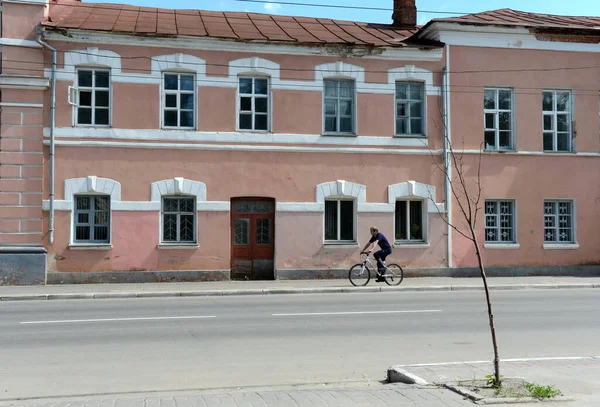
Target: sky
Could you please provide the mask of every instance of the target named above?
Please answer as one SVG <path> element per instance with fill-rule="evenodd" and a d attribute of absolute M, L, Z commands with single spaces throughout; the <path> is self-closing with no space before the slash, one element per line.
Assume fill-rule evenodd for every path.
<path fill-rule="evenodd" d="M 123 3 L 142 6 L 181 9 L 197 9 L 221 11 L 241 11 L 285 15 L 330 18 L 340 20 L 361 21 L 376 23 L 390 23 L 393 0 L 271 0 L 260 0 L 256 3 L 246 0 L 171 0 L 167 3 L 163 0 L 83 0 L 84 2 Z M 505 8 L 538 13 L 579 16 L 600 16 L 600 0 L 438 0 L 417 0 L 418 16 L 418 24 L 424 24 L 431 19 Z M 319 4 L 324 5 L 347 6 L 381 8 L 386 10 L 363 10 L 347 8 L 331 8 L 314 6 Z M 307 5 L 275 4 L 279 2 L 311 4 Z"/>

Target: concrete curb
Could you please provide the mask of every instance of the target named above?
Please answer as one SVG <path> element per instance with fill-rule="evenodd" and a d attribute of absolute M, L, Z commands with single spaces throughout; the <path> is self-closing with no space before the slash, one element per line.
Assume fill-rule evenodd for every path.
<path fill-rule="evenodd" d="M 247 289 L 227 290 L 177 291 L 153 292 L 105 292 L 37 294 L 14 294 L 0 295 L 0 301 L 62 300 L 83 299 L 109 299 L 142 298 L 191 297 L 218 296 L 239 296 L 301 294 L 339 294 L 343 293 L 404 292 L 473 291 L 483 290 L 483 286 L 424 286 L 402 287 L 375 286 L 367 287 L 352 287 L 347 287 L 286 288 Z M 600 288 L 600 284 L 538 284 L 516 285 L 503 285 L 489 286 L 492 291 L 504 291 L 534 289 L 585 289 Z"/>
<path fill-rule="evenodd" d="M 402 383 L 409 384 L 426 385 L 430 384 L 426 380 L 407 371 L 403 369 L 400 366 L 396 365 L 389 368 L 387 372 L 387 379 L 388 383 Z"/>

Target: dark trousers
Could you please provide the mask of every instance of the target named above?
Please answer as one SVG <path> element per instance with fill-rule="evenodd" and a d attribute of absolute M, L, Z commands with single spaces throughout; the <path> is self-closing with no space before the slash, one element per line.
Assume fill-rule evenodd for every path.
<path fill-rule="evenodd" d="M 377 261 L 377 265 L 379 269 L 385 268 L 382 262 L 385 261 L 386 257 L 392 253 L 392 249 L 382 249 L 374 253 L 374 257 Z"/>

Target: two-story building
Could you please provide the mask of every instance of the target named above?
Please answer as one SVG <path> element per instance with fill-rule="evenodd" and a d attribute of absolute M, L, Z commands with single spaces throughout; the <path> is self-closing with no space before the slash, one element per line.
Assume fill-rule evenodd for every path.
<path fill-rule="evenodd" d="M 475 267 L 474 249 L 444 222 L 447 215 L 458 228 L 463 226 L 445 176 L 448 143 L 463 157 L 466 182 L 477 181 L 477 164 L 481 159 L 482 209 L 478 229 L 486 263 L 498 273 L 512 274 L 516 266 L 528 273 L 592 273 L 599 258 L 594 215 L 599 198 L 594 173 L 600 149 L 598 77 L 592 66 L 600 63 L 594 19 L 534 15 L 506 10 L 439 20 L 417 28 L 415 0 L 394 0 L 393 23 L 386 25 L 313 18 L 190 10 L 173 10 L 74 1 L 12 0 L 3 2 L 2 33 L 0 192 L 0 283 L 319 278 L 345 277 L 369 237 L 368 226 L 375 225 L 395 244 L 391 258 L 405 266 L 408 275 L 458 275 Z"/>

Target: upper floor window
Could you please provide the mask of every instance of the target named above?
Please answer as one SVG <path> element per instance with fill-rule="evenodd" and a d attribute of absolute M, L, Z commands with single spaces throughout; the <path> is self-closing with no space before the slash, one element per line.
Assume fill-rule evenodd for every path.
<path fill-rule="evenodd" d="M 355 110 L 354 106 L 355 90 L 355 86 L 354 81 L 350 80 L 330 79 L 324 79 L 324 115 L 325 121 L 324 128 L 326 133 L 354 134 Z"/>
<path fill-rule="evenodd" d="M 243 130 L 269 131 L 269 81 L 267 78 L 253 77 L 239 77 L 239 129 Z"/>
<path fill-rule="evenodd" d="M 395 240 L 405 243 L 412 242 L 424 242 L 424 222 L 423 217 L 424 211 L 423 209 L 424 201 L 420 200 L 397 200 L 395 208 Z"/>
<path fill-rule="evenodd" d="M 332 200 L 325 200 L 325 241 L 333 243 L 340 242 L 352 242 L 355 240 L 354 235 L 355 215 L 354 200 L 330 199 Z"/>
<path fill-rule="evenodd" d="M 76 108 L 76 125 L 89 125 L 108 126 L 110 123 L 110 73 L 108 70 L 94 69 L 77 69 L 77 90 L 78 94 Z"/>
<path fill-rule="evenodd" d="M 572 144 L 571 123 L 572 119 L 571 104 L 571 91 L 559 91 L 553 90 L 543 92 L 543 149 L 546 151 L 572 151 Z"/>
<path fill-rule="evenodd" d="M 485 139 L 485 149 L 492 150 L 509 150 L 514 148 L 513 137 L 513 93 L 511 89 L 485 89 L 484 93 Z"/>
<path fill-rule="evenodd" d="M 573 201 L 567 200 L 546 200 L 544 203 L 544 243 L 562 243 L 564 244 L 575 243 L 574 214 Z"/>
<path fill-rule="evenodd" d="M 488 243 L 516 243 L 515 230 L 515 208 L 514 201 L 510 200 L 485 200 L 485 241 Z"/>
<path fill-rule="evenodd" d="M 75 231 L 73 242 L 76 243 L 110 243 L 110 219 L 111 215 L 110 208 L 110 196 L 106 195 L 75 195 L 74 227 Z"/>
<path fill-rule="evenodd" d="M 163 73 L 163 107 L 163 128 L 172 128 L 193 129 L 195 125 L 195 78 L 193 74 L 175 73 Z"/>
<path fill-rule="evenodd" d="M 396 135 L 424 135 L 424 83 L 396 82 Z"/>
<path fill-rule="evenodd" d="M 196 212 L 195 197 L 164 196 L 162 202 L 162 243 L 196 243 Z"/>

